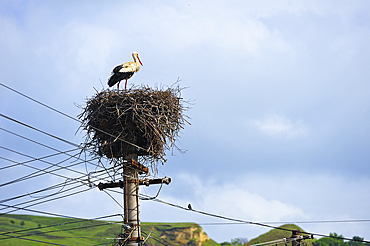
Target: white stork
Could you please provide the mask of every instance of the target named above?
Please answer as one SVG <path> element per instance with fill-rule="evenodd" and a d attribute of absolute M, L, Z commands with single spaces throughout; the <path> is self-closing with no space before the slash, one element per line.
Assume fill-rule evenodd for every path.
<path fill-rule="evenodd" d="M 135 62 L 129 62 L 123 63 L 117 66 L 113 69 L 112 74 L 108 81 L 108 85 L 111 87 L 118 83 L 117 86 L 118 91 L 119 89 L 119 85 L 121 80 L 125 79 L 126 80 L 125 85 L 125 91 L 126 93 L 127 81 L 128 79 L 132 77 L 135 72 L 139 71 L 140 67 L 140 65 L 143 66 L 139 58 L 138 53 L 134 52 L 132 54 L 134 61 Z"/>

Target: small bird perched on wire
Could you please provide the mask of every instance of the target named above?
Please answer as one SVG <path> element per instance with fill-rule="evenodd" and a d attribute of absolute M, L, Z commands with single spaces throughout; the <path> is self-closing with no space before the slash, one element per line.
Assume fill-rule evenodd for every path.
<path fill-rule="evenodd" d="M 133 52 L 132 54 L 134 61 L 135 62 L 126 62 L 121 64 L 117 66 L 113 69 L 112 74 L 108 81 L 108 85 L 111 87 L 117 84 L 117 89 L 119 92 L 119 87 L 120 81 L 125 79 L 125 91 L 126 93 L 127 84 L 127 80 L 132 77 L 134 73 L 139 71 L 140 67 L 140 65 L 143 66 L 143 65 L 139 57 L 137 52 Z"/>
<path fill-rule="evenodd" d="M 191 204 L 188 204 L 188 209 L 191 210 L 192 210 L 192 208 Z"/>

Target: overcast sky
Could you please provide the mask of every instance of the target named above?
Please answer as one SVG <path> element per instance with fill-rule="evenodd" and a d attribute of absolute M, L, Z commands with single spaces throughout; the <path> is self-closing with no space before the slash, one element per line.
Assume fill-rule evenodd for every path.
<path fill-rule="evenodd" d="M 0 82 L 75 118 L 82 111 L 77 105 L 82 105 L 98 91 L 107 88 L 107 80 L 114 66 L 132 60 L 131 53 L 137 51 L 144 66 L 129 81 L 129 85 L 170 86 L 179 78 L 184 100 L 191 101 L 191 109 L 186 112 L 191 122 L 182 132 L 178 146 L 187 151 L 184 155 L 175 150 L 167 155 L 168 160 L 159 170 L 157 177 L 170 176 L 173 183 L 162 188 L 159 199 L 186 207 L 189 202 L 195 209 L 248 221 L 263 222 L 291 222 L 333 220 L 370 219 L 369 205 L 370 201 L 370 98 L 370 1 L 85 1 L 0 1 Z M 77 144 L 84 142 L 84 132 L 78 131 L 79 123 L 46 108 L 0 86 L 0 113 Z M 32 207 L 34 209 L 79 217 L 90 218 L 121 212 L 121 207 L 103 192 L 94 189 L 82 194 Z M 141 201 L 141 220 L 160 222 L 227 222 L 151 201 Z M 350 238 L 356 235 L 370 239 L 370 222 L 354 223 L 296 223 L 304 229 L 314 233 L 326 234 L 336 232 Z M 238 237 L 253 238 L 270 229 L 253 225 L 202 225 L 207 234 L 218 243 Z M 41 189 L 64 181 L 58 177 L 47 175 L 41 178 L 1 187 L 1 199 Z M 55 152 L 0 130 L 0 145 L 35 157 L 42 157 Z M 64 151 L 74 148 L 1 117 L 0 127 Z M 0 170 L 2 183 L 13 180 L 34 171 L 24 166 Z M 22 162 L 27 158 L 0 148 L 0 157 Z M 155 195 L 159 186 L 141 189 L 142 193 Z M 2 158 L 0 167 L 12 164 Z M 75 168 L 86 173 L 83 164 Z"/>

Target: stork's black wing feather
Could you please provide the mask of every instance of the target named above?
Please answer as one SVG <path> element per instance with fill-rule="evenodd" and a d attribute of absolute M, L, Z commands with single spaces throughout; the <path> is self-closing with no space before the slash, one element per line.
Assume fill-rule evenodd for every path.
<path fill-rule="evenodd" d="M 121 65 L 116 66 L 113 70 L 112 73 L 112 74 L 117 73 L 124 67 Z"/>
<path fill-rule="evenodd" d="M 133 77 L 131 76 L 135 73 L 133 72 L 126 72 L 122 73 L 118 72 L 117 73 L 113 73 L 111 77 L 110 77 L 108 81 L 108 85 L 111 87 L 117 83 L 124 79 L 129 79 L 127 78 Z M 117 67 L 114 69 L 115 70 Z"/>

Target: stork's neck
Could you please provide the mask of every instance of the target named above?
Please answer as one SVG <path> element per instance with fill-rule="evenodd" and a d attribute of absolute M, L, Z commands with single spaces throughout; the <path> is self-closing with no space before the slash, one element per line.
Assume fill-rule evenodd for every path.
<path fill-rule="evenodd" d="M 135 63 L 140 64 L 139 59 L 138 57 L 134 55 L 133 58 L 135 62 Z"/>

